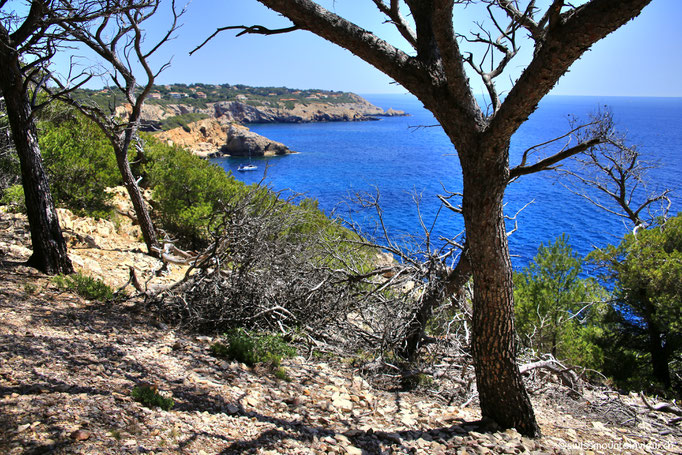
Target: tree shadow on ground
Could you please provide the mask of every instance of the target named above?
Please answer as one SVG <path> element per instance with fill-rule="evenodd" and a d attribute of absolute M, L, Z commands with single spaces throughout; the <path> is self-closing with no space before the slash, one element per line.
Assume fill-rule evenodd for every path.
<path fill-rule="evenodd" d="M 0 278 L 5 279 L 9 273 L 17 286 L 0 290 L 0 311 L 9 310 L 21 313 L 30 323 L 21 334 L 11 326 L 0 337 L 0 361 L 7 362 L 10 358 L 12 371 L 5 370 L 5 377 L 0 376 L 0 409 L 27 398 L 38 400 L 37 406 L 56 406 L 70 400 L 100 403 L 100 407 L 87 406 L 80 417 L 84 421 L 98 422 L 104 428 L 118 428 L 121 424 L 115 416 L 122 413 L 136 419 L 139 407 L 130 407 L 132 386 L 153 377 L 172 392 L 177 401 L 176 411 L 189 414 L 208 413 L 242 421 L 255 421 L 263 424 L 256 435 L 231 439 L 225 435 L 199 428 L 177 442 L 180 452 L 206 439 L 220 442 L 222 454 L 233 454 L 266 449 L 277 450 L 290 440 L 309 445 L 326 437 L 332 445 L 353 445 L 367 454 L 379 453 L 387 448 L 401 453 L 413 450 L 404 443 L 422 438 L 456 446 L 463 445 L 457 441 L 472 432 L 484 430 L 477 422 L 461 422 L 449 427 L 393 432 L 354 429 L 351 421 L 345 422 L 346 431 L 334 430 L 304 418 L 298 420 L 283 418 L 245 409 L 241 402 L 244 396 L 227 399 L 208 384 L 191 384 L 165 372 L 164 365 L 148 358 L 141 360 L 130 355 L 129 343 L 149 343 L 150 336 L 163 335 L 163 331 L 153 328 L 144 315 L 133 314 L 107 304 L 89 303 L 46 284 L 45 276 L 37 294 L 29 296 L 22 292 L 21 283 L 28 279 L 41 278 L 18 263 L 0 261 Z M 36 416 L 26 417 L 26 422 L 13 420 L 10 413 L 2 411 L 0 416 L 0 444 L 0 448 L 21 442 L 26 453 L 47 453 L 66 449 L 74 442 L 64 435 L 64 427 L 45 421 L 41 431 L 49 433 L 51 442 L 30 441 L 13 429 L 20 425 L 33 422 Z M 219 374 L 219 367 L 189 352 L 176 353 L 185 366 L 203 368 Z M 56 335 L 44 335 L 40 327 L 51 327 Z M 115 374 L 121 379 L 113 387 L 108 380 Z M 257 374 L 249 370 L 239 370 L 238 374 Z M 45 412 L 42 408 L 33 407 L 35 412 Z"/>

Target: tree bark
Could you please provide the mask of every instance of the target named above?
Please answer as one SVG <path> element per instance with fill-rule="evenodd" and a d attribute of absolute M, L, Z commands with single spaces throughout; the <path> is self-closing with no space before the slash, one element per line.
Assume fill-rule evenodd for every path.
<path fill-rule="evenodd" d="M 512 268 L 509 254 L 503 208 L 503 198 L 509 173 L 507 163 L 508 143 L 505 150 L 475 150 L 475 155 L 464 151 L 469 157 L 477 156 L 477 159 L 462 160 L 464 183 L 463 211 L 474 284 L 472 335 L 472 352 L 482 415 L 484 419 L 491 419 L 504 428 L 513 427 L 526 436 L 540 436 L 540 431 L 516 361 Z"/>
<path fill-rule="evenodd" d="M 43 166 L 37 135 L 29 98 L 24 87 L 24 80 L 22 76 L 18 53 L 12 46 L 6 30 L 0 26 L 0 87 L 3 93 L 14 144 L 19 158 L 28 219 L 30 228 L 33 252 L 27 264 L 47 274 L 66 274 L 73 273 L 73 267 L 67 253 L 67 248 L 61 230 L 51 194 L 46 173 Z"/>

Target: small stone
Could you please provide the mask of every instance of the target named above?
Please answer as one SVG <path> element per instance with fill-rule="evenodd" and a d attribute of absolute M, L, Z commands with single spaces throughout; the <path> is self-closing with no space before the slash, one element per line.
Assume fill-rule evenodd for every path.
<path fill-rule="evenodd" d="M 87 431 L 79 429 L 74 431 L 70 434 L 70 438 L 76 441 L 84 441 L 90 438 L 91 437 L 91 433 Z"/>
<path fill-rule="evenodd" d="M 343 412 L 349 412 L 353 410 L 353 403 L 346 399 L 340 398 L 333 401 L 333 403 L 334 407 L 342 411 Z"/>

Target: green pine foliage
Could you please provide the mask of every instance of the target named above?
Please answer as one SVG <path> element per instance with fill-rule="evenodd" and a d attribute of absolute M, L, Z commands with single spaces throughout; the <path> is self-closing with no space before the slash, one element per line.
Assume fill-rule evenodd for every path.
<path fill-rule="evenodd" d="M 104 189 L 122 184 L 113 149 L 108 140 L 94 123 L 79 114 L 70 114 L 57 121 L 44 121 L 40 123 L 39 143 L 48 175 L 52 194 L 59 205 L 70 209 L 79 214 L 85 214 L 97 217 L 108 216 L 110 197 Z"/>
<path fill-rule="evenodd" d="M 617 385 L 632 389 L 648 388 L 674 390 L 677 395 L 682 394 L 682 213 L 671 219 L 663 220 L 645 230 L 626 235 L 620 244 L 595 251 L 588 257 L 602 269 L 604 279 L 614 282 L 614 297 L 617 303 L 608 316 L 608 330 L 602 342 L 607 353 L 605 373 L 615 378 Z"/>
<path fill-rule="evenodd" d="M 179 147 L 167 145 L 151 137 L 145 138 L 147 159 L 145 170 L 149 185 L 153 190 L 153 196 L 157 216 L 165 228 L 180 240 L 182 244 L 192 248 L 200 248 L 206 246 L 210 237 L 210 231 L 215 214 L 222 203 L 243 193 L 246 189 L 245 185 L 223 170 Z"/>
<path fill-rule="evenodd" d="M 114 296 L 114 292 L 112 288 L 100 280 L 78 273 L 68 275 L 59 275 L 54 277 L 53 280 L 57 287 L 63 290 L 67 290 L 75 292 L 79 295 L 89 300 L 95 300 L 105 302 L 112 300 Z"/>
<path fill-rule="evenodd" d="M 516 309 L 515 321 L 521 344 L 525 347 L 533 350 L 539 355 L 549 353 L 560 359 L 575 365 L 596 368 L 601 366 L 603 354 L 596 341 L 601 334 L 600 322 L 605 310 L 606 292 L 594 279 L 580 278 L 582 270 L 582 259 L 571 250 L 567 236 L 563 235 L 548 245 L 541 245 L 532 263 L 514 276 Z"/>
<path fill-rule="evenodd" d="M 163 410 L 168 411 L 174 407 L 174 400 L 171 398 L 167 398 L 159 394 L 155 387 L 145 384 L 136 386 L 132 390 L 131 395 L 134 400 L 139 402 L 145 406 L 151 408 L 159 407 Z"/>
<path fill-rule="evenodd" d="M 0 192 L 0 205 L 5 205 L 11 213 L 26 213 L 25 199 L 22 185 L 16 184 L 5 189 Z"/>

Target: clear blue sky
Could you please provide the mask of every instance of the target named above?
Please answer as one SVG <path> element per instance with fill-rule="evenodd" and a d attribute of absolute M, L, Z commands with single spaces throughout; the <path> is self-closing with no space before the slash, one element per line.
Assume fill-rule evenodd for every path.
<path fill-rule="evenodd" d="M 185 82 L 224 83 L 263 86 L 286 86 L 294 88 L 316 88 L 364 93 L 406 93 L 403 88 L 392 83 L 389 78 L 348 52 L 308 32 L 298 31 L 284 35 L 264 36 L 248 35 L 236 38 L 234 32 L 225 31 L 191 57 L 187 53 L 220 26 L 258 24 L 274 28 L 290 25 L 288 21 L 263 6 L 255 0 L 192 0 L 176 38 L 164 48 L 163 60 L 173 56 L 172 66 L 159 77 L 158 83 Z M 682 96 L 682 4 L 681 0 L 654 0 L 640 16 L 594 46 L 561 80 L 552 94 L 565 95 Z M 370 0 L 322 0 L 325 6 L 400 46 L 405 46 L 391 25 L 382 24 L 383 19 Z M 462 17 L 463 31 L 472 30 L 471 17 Z M 518 68 L 526 62 L 521 54 L 510 66 Z M 164 20 L 160 16 L 149 32 L 154 33 Z M 476 16 L 476 11 L 470 8 L 465 14 Z M 482 85 L 474 83 L 475 91 L 482 91 Z M 529 54 L 531 47 L 527 44 L 523 51 Z"/>

